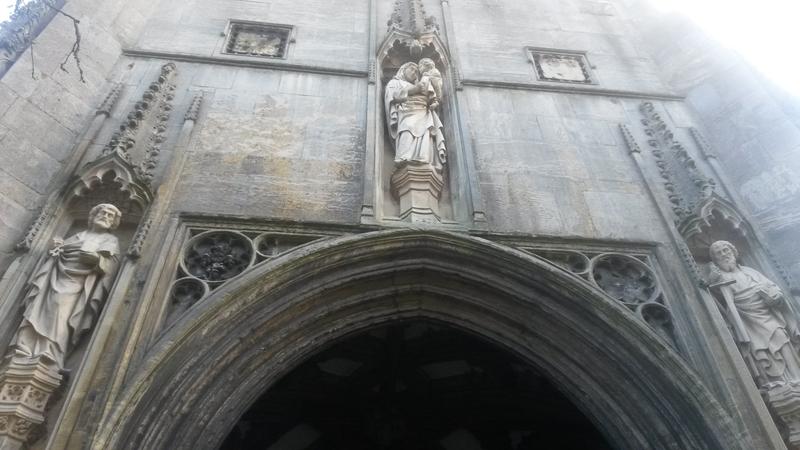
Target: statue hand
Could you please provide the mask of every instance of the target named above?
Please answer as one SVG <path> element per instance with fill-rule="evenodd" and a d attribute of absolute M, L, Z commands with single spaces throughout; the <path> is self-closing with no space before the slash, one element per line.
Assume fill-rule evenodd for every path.
<path fill-rule="evenodd" d="M 439 150 L 438 155 L 440 161 L 443 165 L 447 163 L 447 159 L 445 150 Z"/>
<path fill-rule="evenodd" d="M 56 237 L 52 239 L 52 246 L 50 251 L 49 252 L 50 255 L 55 257 L 59 256 L 62 252 L 62 248 L 64 244 L 64 240 L 61 238 Z"/>
<path fill-rule="evenodd" d="M 433 110 L 438 109 L 439 105 L 439 102 L 435 100 L 429 104 L 429 109 Z"/>

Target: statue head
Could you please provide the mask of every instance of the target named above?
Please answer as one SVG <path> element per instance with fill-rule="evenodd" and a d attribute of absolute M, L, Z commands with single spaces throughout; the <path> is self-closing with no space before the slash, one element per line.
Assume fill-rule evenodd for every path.
<path fill-rule="evenodd" d="M 727 241 L 720 240 L 711 244 L 709 250 L 709 254 L 714 264 L 715 264 L 722 270 L 728 272 L 734 271 L 737 265 L 738 251 L 734 245 Z"/>
<path fill-rule="evenodd" d="M 421 58 L 418 63 L 419 70 L 422 74 L 429 71 L 435 69 L 435 64 L 433 60 L 429 58 Z"/>
<path fill-rule="evenodd" d="M 419 76 L 419 70 L 417 64 L 413 62 L 407 62 L 400 66 L 397 73 L 394 78 L 397 79 L 406 81 L 410 83 L 414 83 L 418 80 Z"/>
<path fill-rule="evenodd" d="M 97 205 L 90 210 L 88 218 L 88 227 L 92 230 L 114 230 L 119 226 L 122 215 L 118 208 L 111 204 L 104 203 Z"/>

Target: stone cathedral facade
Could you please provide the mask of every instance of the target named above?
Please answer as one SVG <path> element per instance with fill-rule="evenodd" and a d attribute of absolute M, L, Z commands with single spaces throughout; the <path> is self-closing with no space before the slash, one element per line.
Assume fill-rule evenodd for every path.
<path fill-rule="evenodd" d="M 33 0 L 0 31 L 0 449 L 427 449 L 446 450 L 605 449 L 800 449 L 800 287 L 800 132 L 799 104 L 684 19 L 660 14 L 639 0 Z"/>

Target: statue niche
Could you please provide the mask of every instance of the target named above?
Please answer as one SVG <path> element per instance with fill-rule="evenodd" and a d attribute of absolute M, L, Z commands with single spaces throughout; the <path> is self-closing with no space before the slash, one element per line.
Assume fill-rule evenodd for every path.
<path fill-rule="evenodd" d="M 376 84 L 374 105 L 376 146 L 374 165 L 376 170 L 372 186 L 376 197 L 374 216 L 380 220 L 401 221 L 423 224 L 455 224 L 467 214 L 458 190 L 464 162 L 459 160 L 458 120 L 452 66 L 446 46 L 439 34 L 438 19 L 427 13 L 422 0 L 395 0 L 386 35 L 378 48 L 370 73 L 370 83 Z M 365 201 L 371 216 L 372 199 Z"/>
<path fill-rule="evenodd" d="M 384 102 L 387 128 L 394 148 L 394 169 L 391 178 L 391 188 L 400 201 L 400 217 L 415 222 L 438 222 L 440 215 L 438 205 L 444 183 L 443 168 L 447 161 L 444 128 L 437 111 L 442 100 L 442 76 L 431 58 L 421 58 L 418 63 L 408 62 L 401 65 L 396 74 L 386 85 Z"/>
<path fill-rule="evenodd" d="M 52 247 L 30 281 L 23 301 L 24 309 L 23 318 L 10 346 L 14 356 L 42 360 L 57 370 L 64 370 L 66 357 L 83 333 L 91 329 L 111 288 L 119 261 L 120 249 L 117 237 L 109 232 L 119 227 L 122 213 L 112 204 L 100 204 L 91 209 L 88 219 L 88 228 L 66 239 L 54 238 Z"/>

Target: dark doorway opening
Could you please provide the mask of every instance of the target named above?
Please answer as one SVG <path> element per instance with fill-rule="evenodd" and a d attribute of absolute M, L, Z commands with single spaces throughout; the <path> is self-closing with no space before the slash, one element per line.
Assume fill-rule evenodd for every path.
<path fill-rule="evenodd" d="M 607 449 L 611 448 L 591 422 L 541 374 L 511 353 L 470 334 L 448 326 L 425 321 L 408 321 L 383 326 L 348 337 L 314 356 L 291 372 L 260 397 L 240 419 L 223 444 L 221 449 L 308 450 L 452 450 Z"/>

